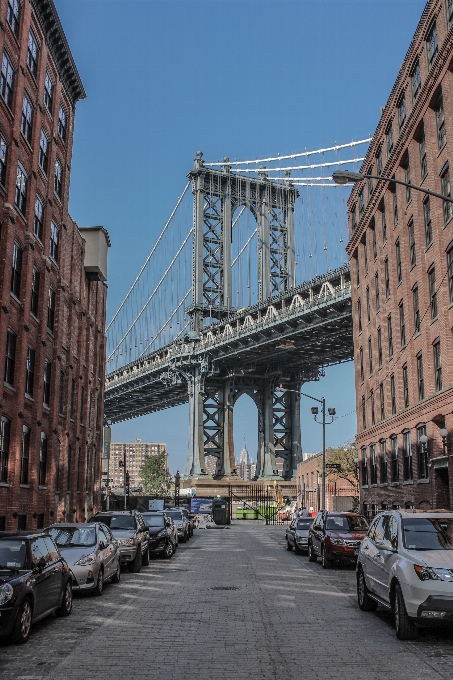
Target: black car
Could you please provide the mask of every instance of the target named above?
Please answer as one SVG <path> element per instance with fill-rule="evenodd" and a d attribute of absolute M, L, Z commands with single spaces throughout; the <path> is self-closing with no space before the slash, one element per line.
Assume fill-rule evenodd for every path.
<path fill-rule="evenodd" d="M 0 532 L 0 637 L 10 636 L 15 644 L 23 644 L 28 640 L 32 624 L 54 612 L 59 616 L 68 616 L 72 610 L 72 577 L 69 567 L 59 553 L 55 544 L 49 535 L 30 531 L 18 531 L 14 532 Z"/>
<path fill-rule="evenodd" d="M 136 573 L 140 571 L 142 566 L 147 566 L 149 563 L 149 555 L 148 546 L 149 538 L 148 529 L 140 512 L 132 510 L 130 511 L 112 511 L 100 512 L 90 518 L 88 522 L 100 522 L 107 525 L 114 537 L 118 542 L 120 560 L 121 564 L 127 564 L 130 572 Z"/>
<path fill-rule="evenodd" d="M 166 516 L 164 512 L 143 512 L 142 515 L 145 522 L 148 527 L 149 535 L 149 551 L 150 555 L 154 554 L 158 554 L 168 559 L 170 559 L 176 550 L 176 546 L 175 533 L 172 527 L 172 520 Z"/>

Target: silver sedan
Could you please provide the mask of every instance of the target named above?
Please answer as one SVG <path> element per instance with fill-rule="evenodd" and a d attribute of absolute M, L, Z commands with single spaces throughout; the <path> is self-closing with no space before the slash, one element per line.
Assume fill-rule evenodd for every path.
<path fill-rule="evenodd" d="M 120 583 L 120 567 L 118 542 L 112 535 L 108 527 L 100 522 L 86 523 L 61 523 L 50 526 L 46 531 L 50 534 L 73 574 L 73 589 L 81 591 L 91 591 L 98 596 L 102 594 L 104 581 L 110 578 L 111 583 Z"/>

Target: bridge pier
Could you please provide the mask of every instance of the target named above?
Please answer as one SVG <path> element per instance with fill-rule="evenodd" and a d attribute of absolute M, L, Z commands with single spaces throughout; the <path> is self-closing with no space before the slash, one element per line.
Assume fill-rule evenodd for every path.
<path fill-rule="evenodd" d="M 204 394 L 203 390 L 204 376 L 199 366 L 194 366 L 192 370 L 185 375 L 188 382 L 189 406 L 189 429 L 188 460 L 186 470 L 186 475 L 193 477 L 197 477 L 201 475 L 206 475 L 204 456 L 204 439 L 203 416 L 203 400 Z"/>

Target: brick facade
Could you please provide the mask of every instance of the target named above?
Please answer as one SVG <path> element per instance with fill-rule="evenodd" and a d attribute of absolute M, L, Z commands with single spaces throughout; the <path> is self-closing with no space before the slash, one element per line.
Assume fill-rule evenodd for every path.
<path fill-rule="evenodd" d="M 36 528 L 58 520 L 82 520 L 100 507 L 100 456 L 102 441 L 105 346 L 105 318 L 106 286 L 102 276 L 84 272 L 87 238 L 68 214 L 68 202 L 75 105 L 85 94 L 52 0 L 0 0 L 0 53 L 2 57 L 2 77 L 0 88 L 0 158 L 6 142 L 6 168 L 0 182 L 0 348 L 4 380 L 1 404 L 0 463 L 0 529 Z M 26 189 L 22 200 L 15 181 L 22 167 L 27 176 Z M 25 94 L 33 112 L 29 119 L 23 115 Z M 42 220 L 35 217 L 37 196 L 43 205 Z M 13 70 L 11 93 L 7 81 L 8 58 Z M 18 262 L 15 277 L 12 271 L 14 261 Z M 43 149 L 42 134 L 48 142 Z"/>
<path fill-rule="evenodd" d="M 322 453 L 318 453 L 298 464 L 296 477 L 297 491 L 297 503 L 300 508 L 305 507 L 310 511 L 315 512 L 321 510 L 322 492 Z M 326 475 L 326 509 L 330 511 L 339 510 L 352 510 L 354 506 L 353 498 L 355 494 L 354 486 L 347 481 L 342 479 L 334 480 L 332 476 Z M 326 461 L 329 462 L 329 449 L 326 452 Z"/>
<path fill-rule="evenodd" d="M 361 498 L 365 511 L 370 513 L 391 505 L 405 507 L 453 507 L 453 484 L 449 483 L 453 468 L 439 434 L 439 427 L 447 427 L 449 443 L 453 429 L 453 261 L 449 255 L 453 240 L 452 206 L 435 197 L 430 197 L 427 205 L 425 194 L 401 185 L 373 180 L 357 183 L 348 202 L 350 239 L 347 249 L 351 262 L 358 441 L 361 471 Z M 451 195 L 449 177 L 453 171 L 451 152 L 453 144 L 453 5 L 447 0 L 429 0 L 426 6 L 385 108 L 362 167 L 363 173 L 396 178 L 435 192 Z M 428 438 L 427 456 L 418 439 L 425 431 Z"/>

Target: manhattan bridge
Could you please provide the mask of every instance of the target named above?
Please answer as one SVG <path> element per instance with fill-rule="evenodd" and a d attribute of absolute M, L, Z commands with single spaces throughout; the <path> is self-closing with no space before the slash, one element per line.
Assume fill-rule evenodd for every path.
<path fill-rule="evenodd" d="M 199 150 L 182 194 L 141 269 L 107 327 L 107 370 L 105 400 L 105 420 L 115 423 L 189 402 L 187 475 L 195 479 L 205 475 L 205 455 L 216 457 L 216 478 L 235 476 L 233 416 L 235 402 L 245 393 L 251 397 L 258 410 L 258 451 L 256 475 L 258 480 L 277 479 L 276 456 L 283 459 L 283 480 L 294 480 L 297 466 L 301 460 L 300 389 L 305 382 L 320 379 L 326 366 L 352 360 L 353 352 L 350 273 L 345 254 L 348 232 L 345 188 L 332 183 L 330 178 L 335 165 L 358 169 L 363 158 L 358 157 L 369 139 L 314 151 L 251 161 L 205 162 Z"/>

